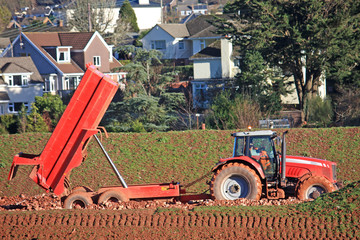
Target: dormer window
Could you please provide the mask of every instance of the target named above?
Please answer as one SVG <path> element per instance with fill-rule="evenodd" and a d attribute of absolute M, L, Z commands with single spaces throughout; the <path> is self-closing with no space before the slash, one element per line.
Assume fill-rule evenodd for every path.
<path fill-rule="evenodd" d="M 70 48 L 72 47 L 67 47 L 61 46 L 63 47 L 57 47 L 57 62 L 60 63 L 69 63 L 70 61 Z"/>

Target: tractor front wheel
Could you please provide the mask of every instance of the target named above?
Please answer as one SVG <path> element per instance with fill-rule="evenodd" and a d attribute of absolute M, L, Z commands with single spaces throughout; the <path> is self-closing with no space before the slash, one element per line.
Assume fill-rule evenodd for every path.
<path fill-rule="evenodd" d="M 247 166 L 243 164 L 239 163 L 229 163 L 220 169 L 216 171 L 212 179 L 210 187 L 211 194 L 215 199 L 222 200 L 235 200 L 241 198 L 245 198 L 255 200 L 259 200 L 261 196 L 262 192 L 262 187 L 260 179 L 258 175 L 254 170 Z"/>
<path fill-rule="evenodd" d="M 336 190 L 335 186 L 328 180 L 326 178 L 319 176 L 312 176 L 303 181 L 303 182 L 299 183 L 299 185 L 296 192 L 296 197 L 301 200 L 315 199 L 321 195 L 321 194 L 326 193 L 332 192 Z"/>

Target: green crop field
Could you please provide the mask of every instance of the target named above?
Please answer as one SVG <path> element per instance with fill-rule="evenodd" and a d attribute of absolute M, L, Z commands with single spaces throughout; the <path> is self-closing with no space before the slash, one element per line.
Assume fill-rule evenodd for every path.
<path fill-rule="evenodd" d="M 232 156 L 233 140 L 230 134 L 234 131 L 224 131 L 207 130 L 203 131 L 190 131 L 159 133 L 117 133 L 109 134 L 109 138 L 103 139 L 103 143 L 109 154 L 128 184 L 162 183 L 174 181 L 185 185 L 199 178 L 210 171 L 220 157 L 228 157 Z M 329 128 L 325 129 L 290 129 L 287 139 L 288 154 L 305 156 L 325 159 L 336 162 L 338 166 L 338 178 L 349 182 L 358 181 L 360 177 L 360 169 L 357 165 L 360 154 L 360 128 Z M 0 172 L 3 177 L 0 180 L 0 196 L 12 196 L 21 194 L 32 195 L 44 192 L 27 177 L 32 169 L 28 166 L 19 168 L 16 178 L 9 182 L 7 178 L 13 157 L 17 152 L 40 154 L 51 134 L 31 133 L 17 135 L 0 135 Z M 70 179 L 73 186 L 83 185 L 91 187 L 95 190 L 100 187 L 108 185 L 121 185 L 99 147 L 95 141 L 91 141 L 88 148 L 88 156 L 86 161 L 72 171 Z M 211 179 L 211 174 L 208 177 L 192 186 L 187 190 L 199 193 L 209 190 L 206 182 Z M 285 129 L 279 129 L 277 133 L 282 133 Z"/>

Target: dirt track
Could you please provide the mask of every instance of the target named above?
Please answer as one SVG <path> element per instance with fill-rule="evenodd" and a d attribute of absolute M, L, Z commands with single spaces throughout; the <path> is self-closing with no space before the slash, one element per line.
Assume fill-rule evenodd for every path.
<path fill-rule="evenodd" d="M 78 211 L 58 210 L 57 211 L 31 212 L 25 215 L 18 212 L 11 214 L 0 214 L 0 238 L 5 239 L 32 239 L 67 238 L 96 239 L 114 237 L 121 239 L 135 239 L 139 238 L 156 239 L 177 239 L 182 238 L 191 239 L 204 238 L 208 239 L 213 238 L 218 239 L 222 238 L 275 239 L 317 239 L 321 238 L 334 239 L 349 239 L 354 237 L 360 229 L 346 230 L 352 228 L 353 224 L 358 222 L 358 216 L 348 216 L 344 218 L 314 217 L 303 218 L 299 217 L 256 217 L 232 216 L 225 214 L 197 213 L 183 211 L 179 212 L 162 212 L 158 213 L 152 210 L 145 210 L 132 213 L 124 213 L 120 211 L 114 211 L 82 210 Z"/>

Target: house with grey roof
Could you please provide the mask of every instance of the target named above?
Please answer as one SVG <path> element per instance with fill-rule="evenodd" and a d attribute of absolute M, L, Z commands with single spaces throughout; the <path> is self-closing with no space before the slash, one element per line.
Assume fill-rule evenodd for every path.
<path fill-rule="evenodd" d="M 35 96 L 43 96 L 43 91 L 44 81 L 31 58 L 32 57 L 4 57 L 0 59 L 0 115 L 7 114 L 17 114 L 23 104 L 27 110 L 30 111 L 31 105 L 35 100 Z"/>
<path fill-rule="evenodd" d="M 239 65 L 239 60 L 238 53 L 234 50 L 231 42 L 225 38 L 221 38 L 223 39 L 217 40 L 190 58 L 193 62 L 194 79 L 191 81 L 192 87 L 193 103 L 193 107 L 205 109 L 209 107 L 214 96 L 221 90 L 233 88 L 233 80 L 235 75 L 240 72 Z"/>
<path fill-rule="evenodd" d="M 179 24 L 158 24 L 153 27 L 141 40 L 143 44 L 143 48 L 148 50 L 153 49 L 160 50 L 163 54 L 163 59 L 183 59 L 187 60 L 192 56 L 208 46 L 210 44 L 217 40 L 222 38 L 222 36 L 215 33 L 215 27 L 208 22 L 214 17 L 207 15 L 202 15 L 185 23 Z"/>
<path fill-rule="evenodd" d="M 185 17 L 190 15 L 193 14 L 206 14 L 208 13 L 208 9 L 206 4 L 200 4 L 196 3 L 198 4 L 192 4 L 190 5 L 186 4 L 180 5 L 182 4 L 178 4 L 177 9 L 178 15 L 182 16 L 180 17 Z"/>
<path fill-rule="evenodd" d="M 109 75 L 115 81 L 121 83 L 127 74 L 117 69 L 123 65 L 113 57 L 112 50 L 112 46 L 107 44 L 98 32 L 23 32 L 12 42 L 12 47 L 2 54 L 4 55 L 19 56 L 30 56 L 34 62 L 43 79 L 45 80 L 45 91 L 62 96 L 65 96 L 76 89 L 86 69 L 86 63 L 92 63 L 102 72 Z"/>

